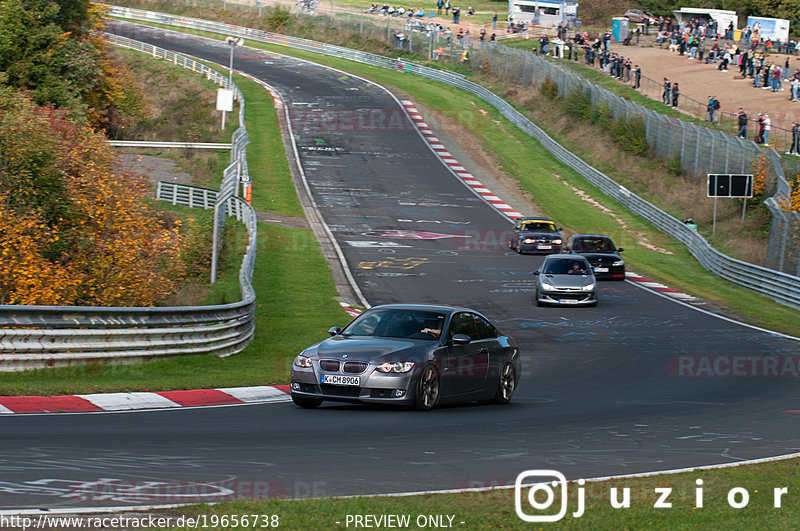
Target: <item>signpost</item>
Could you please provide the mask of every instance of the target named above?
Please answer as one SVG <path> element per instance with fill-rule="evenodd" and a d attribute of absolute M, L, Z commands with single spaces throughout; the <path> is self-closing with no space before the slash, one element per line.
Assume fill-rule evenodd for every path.
<path fill-rule="evenodd" d="M 233 82 L 232 84 L 233 68 L 234 48 L 244 44 L 244 39 L 228 36 L 230 37 L 226 37 L 225 41 L 230 47 L 229 79 L 228 88 L 232 92 Z M 222 110 L 222 128 L 224 131 L 225 124 L 226 112 L 231 112 L 233 100 L 231 95 L 230 109 L 220 108 L 220 102 L 222 97 L 221 92 L 226 89 L 218 89 L 218 104 L 217 110 Z"/>
<path fill-rule="evenodd" d="M 708 188 L 707 197 L 714 197 L 714 203 L 712 236 L 715 235 L 717 205 L 717 197 L 743 198 L 742 225 L 744 222 L 746 207 L 746 199 L 753 197 L 753 174 L 708 174 Z"/>

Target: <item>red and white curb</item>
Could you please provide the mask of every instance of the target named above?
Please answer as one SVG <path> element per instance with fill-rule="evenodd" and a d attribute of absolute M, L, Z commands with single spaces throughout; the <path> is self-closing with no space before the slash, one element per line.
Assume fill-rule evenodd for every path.
<path fill-rule="evenodd" d="M 340 302 L 340 304 L 345 312 L 349 315 L 354 318 L 360 316 L 363 311 L 359 309 L 348 303 Z"/>
<path fill-rule="evenodd" d="M 646 288 L 672 298 L 686 302 L 692 302 L 700 300 L 688 294 L 679 291 L 662 284 L 650 280 L 630 271 L 626 271 L 626 280 L 634 282 Z"/>
<path fill-rule="evenodd" d="M 81 395 L 42 396 L 0 396 L 0 414 L 35 413 L 102 412 L 153 409 L 166 409 L 207 406 L 286 402 L 291 401 L 288 384 L 277 386 L 263 386 L 167 391 L 157 392 L 104 393 Z"/>
<path fill-rule="evenodd" d="M 476 193 L 497 210 L 512 220 L 524 216 L 508 205 L 487 188 L 461 165 L 444 146 L 426 123 L 421 115 L 412 102 L 404 100 L 400 102 L 408 113 L 411 119 L 431 148 L 444 163 L 450 168 L 452 172 Z"/>
<path fill-rule="evenodd" d="M 280 95 L 269 85 L 263 81 L 249 74 L 242 72 L 238 72 L 236 73 L 260 85 L 266 89 L 271 95 L 273 99 L 274 109 L 281 109 L 284 107 L 284 103 Z"/>

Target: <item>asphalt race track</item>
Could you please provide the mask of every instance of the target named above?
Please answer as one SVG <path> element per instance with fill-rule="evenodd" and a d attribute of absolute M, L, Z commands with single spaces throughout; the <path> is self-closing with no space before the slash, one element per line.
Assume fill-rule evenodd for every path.
<path fill-rule="evenodd" d="M 461 183 L 429 149 L 393 97 L 380 88 L 339 72 L 246 48 L 236 50 L 235 67 L 265 81 L 281 93 L 289 110 L 302 165 L 317 205 L 341 247 L 359 287 L 371 304 L 406 302 L 462 304 L 481 310 L 521 343 L 525 372 L 511 405 L 446 407 L 428 413 L 329 403 L 315 411 L 284 404 L 104 414 L 15 415 L 6 417 L 0 452 L 0 508 L 152 505 L 263 496 L 298 497 L 400 492 L 509 484 L 525 469 L 556 469 L 571 478 L 631 473 L 730 462 L 796 452 L 800 446 L 800 393 L 797 389 L 800 342 L 726 321 L 622 281 L 601 283 L 598 308 L 539 308 L 532 302 L 533 275 L 542 258 L 512 254 L 502 244 L 511 223 Z M 222 43 L 117 24 L 114 30 L 133 38 L 227 65 L 229 49 Z"/>

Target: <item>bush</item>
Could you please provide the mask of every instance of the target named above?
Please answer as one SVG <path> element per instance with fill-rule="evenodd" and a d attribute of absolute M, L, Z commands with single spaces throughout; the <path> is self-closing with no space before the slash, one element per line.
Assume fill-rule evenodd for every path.
<path fill-rule="evenodd" d="M 279 6 L 269 11 L 265 18 L 266 25 L 269 31 L 278 31 L 287 26 L 292 19 L 291 14 L 287 9 Z"/>
<path fill-rule="evenodd" d="M 666 167 L 669 173 L 676 176 L 682 174 L 682 167 L 681 160 L 679 155 L 675 155 L 666 161 Z"/>
<path fill-rule="evenodd" d="M 588 120 L 592 111 L 591 98 L 590 92 L 587 90 L 573 90 L 568 96 L 565 101 L 565 105 L 567 112 L 579 119 Z"/>
<path fill-rule="evenodd" d="M 548 76 L 545 80 L 541 86 L 541 91 L 543 95 L 549 99 L 554 100 L 559 98 L 558 90 L 558 86 L 556 82 L 552 81 Z"/>
<path fill-rule="evenodd" d="M 608 108 L 603 102 L 601 104 L 591 107 L 588 118 L 590 123 L 607 129 L 611 126 L 611 120 Z"/>

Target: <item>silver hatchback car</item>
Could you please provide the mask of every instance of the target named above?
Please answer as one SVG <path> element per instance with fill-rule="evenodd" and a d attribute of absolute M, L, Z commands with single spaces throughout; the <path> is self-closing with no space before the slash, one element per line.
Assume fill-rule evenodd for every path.
<path fill-rule="evenodd" d="M 593 306 L 597 305 L 596 280 L 591 266 L 585 257 L 579 255 L 555 254 L 546 257 L 540 269 L 534 273 L 538 277 L 536 285 L 536 300 L 538 306 L 551 305 L 578 305 Z"/>

